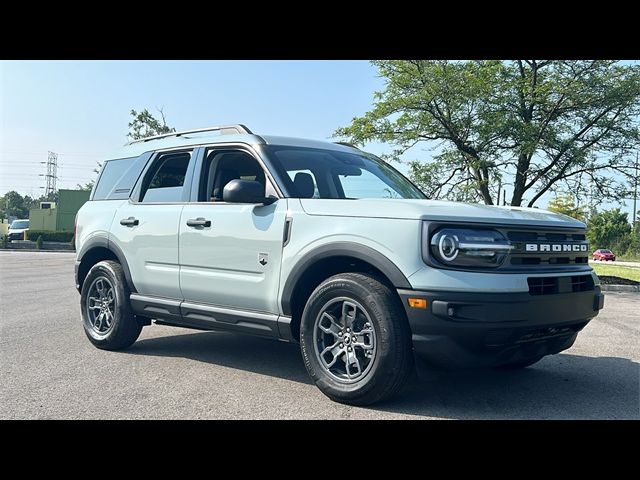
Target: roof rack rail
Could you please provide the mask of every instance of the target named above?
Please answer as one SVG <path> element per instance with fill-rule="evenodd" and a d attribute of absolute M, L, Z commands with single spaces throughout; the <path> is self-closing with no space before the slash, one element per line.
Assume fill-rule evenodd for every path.
<path fill-rule="evenodd" d="M 333 142 L 333 143 L 354 148 L 360 150 L 358 147 L 351 143 L 344 141 L 335 141 L 337 142 Z"/>
<path fill-rule="evenodd" d="M 177 137 L 188 134 L 207 132 L 214 131 L 218 131 L 222 134 L 254 134 L 249 128 L 242 124 L 234 124 L 232 125 L 227 125 L 205 128 L 182 131 L 153 136 L 148 137 L 131 141 L 127 145 L 145 142 L 173 136 Z"/>

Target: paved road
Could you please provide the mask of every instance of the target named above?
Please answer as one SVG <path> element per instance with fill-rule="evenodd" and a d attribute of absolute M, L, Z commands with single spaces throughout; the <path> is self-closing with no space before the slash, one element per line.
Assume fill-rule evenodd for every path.
<path fill-rule="evenodd" d="M 537 366 L 518 373 L 486 371 L 442 374 L 428 381 L 412 380 L 398 398 L 372 408 L 354 408 L 330 402 L 310 383 L 296 345 L 225 333 L 199 332 L 160 326 L 145 327 L 139 341 L 126 352 L 105 352 L 94 348 L 84 337 L 79 317 L 78 296 L 73 285 L 73 255 L 56 253 L 0 252 L 0 418 L 110 419 L 127 418 L 252 418 L 345 418 L 364 419 L 405 418 L 481 419 L 490 418 L 588 418 L 607 419 L 640 418 L 640 317 L 640 294 L 608 293 L 605 310 L 583 332 L 573 347 L 565 353 L 543 359 Z"/>

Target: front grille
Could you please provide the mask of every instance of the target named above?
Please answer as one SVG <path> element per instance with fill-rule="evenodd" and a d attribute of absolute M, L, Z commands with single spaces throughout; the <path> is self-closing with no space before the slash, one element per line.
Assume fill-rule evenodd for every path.
<path fill-rule="evenodd" d="M 515 341 L 515 343 L 522 343 L 562 336 L 573 334 L 580 331 L 586 325 L 586 321 L 573 325 L 561 327 L 550 327 L 530 330 L 518 337 Z"/>
<path fill-rule="evenodd" d="M 530 270 L 536 270 L 544 268 L 558 270 L 567 270 L 588 264 L 588 246 L 584 232 L 574 231 L 522 230 L 509 229 L 505 233 L 514 248 L 510 253 L 504 268 L 524 268 Z"/>
<path fill-rule="evenodd" d="M 592 275 L 581 275 L 579 276 L 557 277 L 532 277 L 528 278 L 529 291 L 530 295 L 549 295 L 561 293 L 573 293 L 594 290 L 594 285 Z"/>

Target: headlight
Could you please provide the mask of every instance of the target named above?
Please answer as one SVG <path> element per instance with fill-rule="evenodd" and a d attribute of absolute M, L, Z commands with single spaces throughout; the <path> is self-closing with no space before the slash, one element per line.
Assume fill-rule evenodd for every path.
<path fill-rule="evenodd" d="M 450 228 L 444 228 L 435 232 L 431 237 L 429 244 L 431 255 L 440 263 L 447 266 L 470 267 L 496 267 L 500 266 L 512 248 L 508 241 L 500 232 L 493 230 Z"/>

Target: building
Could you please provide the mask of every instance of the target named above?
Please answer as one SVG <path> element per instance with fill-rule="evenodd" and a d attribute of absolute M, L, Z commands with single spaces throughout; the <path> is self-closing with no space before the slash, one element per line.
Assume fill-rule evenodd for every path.
<path fill-rule="evenodd" d="M 40 205 L 45 207 L 49 206 L 51 208 L 41 208 L 31 209 L 29 213 L 29 230 L 62 231 L 74 231 L 75 216 L 84 203 L 89 200 L 90 191 L 86 190 L 66 190 L 62 189 L 58 191 L 59 200 L 56 204 L 48 205 Z"/>

